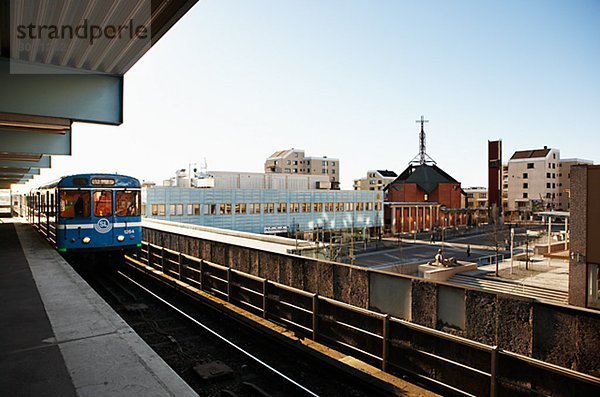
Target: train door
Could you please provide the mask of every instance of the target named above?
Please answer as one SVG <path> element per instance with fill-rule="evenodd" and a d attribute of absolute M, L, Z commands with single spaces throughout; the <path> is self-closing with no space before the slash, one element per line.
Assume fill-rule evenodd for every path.
<path fill-rule="evenodd" d="M 113 245 L 115 220 L 114 213 L 114 189 L 100 189 L 93 192 L 93 219 L 94 229 L 97 233 L 98 247 L 107 247 Z"/>

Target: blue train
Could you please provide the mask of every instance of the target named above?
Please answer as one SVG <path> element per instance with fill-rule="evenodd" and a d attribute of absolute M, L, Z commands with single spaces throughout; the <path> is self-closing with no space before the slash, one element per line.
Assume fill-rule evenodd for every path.
<path fill-rule="evenodd" d="M 114 174 L 81 174 L 64 177 L 30 192 L 26 199 L 28 220 L 62 253 L 73 252 L 120 251 L 140 249 L 142 236 L 141 219 L 141 184 L 136 178 Z"/>

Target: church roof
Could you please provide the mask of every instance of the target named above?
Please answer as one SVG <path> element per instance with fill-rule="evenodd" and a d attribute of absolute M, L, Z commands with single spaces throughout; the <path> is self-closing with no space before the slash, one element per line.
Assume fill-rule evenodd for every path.
<path fill-rule="evenodd" d="M 391 183 L 386 188 L 396 183 L 415 183 L 424 191 L 429 194 L 436 189 L 439 183 L 460 183 L 436 165 L 424 164 L 410 164 L 404 172 L 403 172 Z"/>

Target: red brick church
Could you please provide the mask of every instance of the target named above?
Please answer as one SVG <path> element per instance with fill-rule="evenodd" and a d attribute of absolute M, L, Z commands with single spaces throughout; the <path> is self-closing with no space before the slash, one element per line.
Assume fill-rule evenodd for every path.
<path fill-rule="evenodd" d="M 421 116 L 421 131 L 419 135 L 420 145 L 420 152 L 409 164 L 407 168 L 392 182 L 385 189 L 385 220 L 386 228 L 394 234 L 427 231 L 439 228 L 467 225 L 468 219 L 468 212 L 465 207 L 465 194 L 461 187 L 461 183 L 437 166 L 436 162 L 425 153 L 425 137 L 424 126 L 425 120 Z"/>

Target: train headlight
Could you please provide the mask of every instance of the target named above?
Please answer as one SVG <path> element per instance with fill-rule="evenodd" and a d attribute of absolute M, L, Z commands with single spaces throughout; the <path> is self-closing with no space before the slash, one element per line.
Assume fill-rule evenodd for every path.
<path fill-rule="evenodd" d="M 119 235 L 117 238 L 117 239 L 119 242 L 123 242 L 124 241 L 124 237 L 123 235 Z"/>
<path fill-rule="evenodd" d="M 82 240 L 82 241 L 84 244 L 88 244 L 91 240 L 90 237 L 84 237 Z"/>

